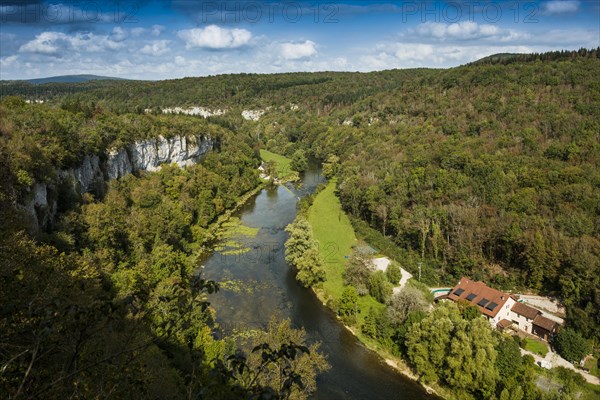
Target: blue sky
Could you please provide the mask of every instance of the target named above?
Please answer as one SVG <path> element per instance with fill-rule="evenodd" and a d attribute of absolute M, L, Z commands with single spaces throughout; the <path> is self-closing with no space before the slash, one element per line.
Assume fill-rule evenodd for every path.
<path fill-rule="evenodd" d="M 439 68 L 460 65 L 494 53 L 507 52 L 532 52 L 600 46 L 600 2 L 596 0 L 493 1 L 485 0 L 368 2 L 364 1 L 209 1 L 175 0 L 166 1 L 138 0 L 95 1 L 81 0 L 0 0 L 0 79 L 22 79 L 69 74 L 94 74 L 136 79 L 161 79 L 243 72 L 263 73 L 297 71 L 369 71 L 396 68 L 427 67 Z"/>

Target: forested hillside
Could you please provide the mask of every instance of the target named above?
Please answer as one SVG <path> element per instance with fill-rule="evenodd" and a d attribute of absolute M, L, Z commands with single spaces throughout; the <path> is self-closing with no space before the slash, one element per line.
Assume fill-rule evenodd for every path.
<path fill-rule="evenodd" d="M 462 275 L 483 279 L 504 289 L 527 290 L 558 295 L 568 308 L 568 322 L 589 337 L 597 336 L 600 319 L 600 164 L 600 62 L 596 57 L 555 61 L 514 63 L 507 65 L 475 65 L 444 71 L 416 73 L 413 79 L 402 81 L 398 88 L 376 94 L 323 118 L 303 118 L 296 115 L 277 120 L 279 128 L 272 129 L 271 121 L 264 122 L 266 131 L 275 130 L 266 142 L 289 152 L 301 146 L 324 160 L 331 153 L 339 157 L 339 195 L 346 210 L 357 218 L 366 221 L 402 249 L 406 267 L 415 271 L 418 263 L 422 261 L 424 278 L 431 285 L 452 284 Z M 280 133 L 292 141 L 300 141 L 291 149 L 285 148 Z"/>
<path fill-rule="evenodd" d="M 230 112 L 212 120 L 246 133 L 270 149 L 293 157 L 299 151 L 325 160 L 331 154 L 339 156 L 340 197 L 346 210 L 375 228 L 402 249 L 406 267 L 415 271 L 418 263 L 422 261 L 424 278 L 430 284 L 453 284 L 462 274 L 482 279 L 506 290 L 528 290 L 559 296 L 568 308 L 568 322 L 590 338 L 599 331 L 600 288 L 600 190 L 599 149 L 600 115 L 600 62 L 596 50 L 543 55 L 503 57 L 501 62 L 487 61 L 447 70 L 416 70 L 386 71 L 367 74 L 337 73 L 227 76 L 150 84 L 162 88 L 163 105 L 183 104 L 229 108 Z M 273 107 L 257 122 L 244 122 L 238 113 L 241 107 Z M 136 97 L 123 90 L 109 100 L 108 90 L 87 93 L 86 97 L 121 105 L 123 96 Z M 183 95 L 178 103 L 168 98 L 178 86 L 185 94 L 197 89 L 198 97 Z"/>
<path fill-rule="evenodd" d="M 259 379 L 234 379 L 238 374 L 252 374 L 233 359 L 236 370 L 228 370 L 223 359 L 236 352 L 231 342 L 212 339 L 213 320 L 205 293 L 215 290 L 211 282 L 197 280 L 192 273 L 203 244 L 210 240 L 210 225 L 244 193 L 258 185 L 258 150 L 262 148 L 302 161 L 309 155 L 324 161 L 328 177 L 337 176 L 338 197 L 359 231 L 368 231 L 376 248 L 390 248 L 405 269 L 415 272 L 421 262 L 424 282 L 430 285 L 453 285 L 463 274 L 503 289 L 556 295 L 567 308 L 567 324 L 597 344 L 600 339 L 600 54 L 597 50 L 533 56 L 506 55 L 447 70 L 397 70 L 367 73 L 303 73 L 268 75 L 244 74 L 154 82 L 106 82 L 39 85 L 34 94 L 26 84 L 2 83 L 4 94 L 21 94 L 25 98 L 5 97 L 0 104 L 0 196 L 2 220 L 0 294 L 2 300 L 0 335 L 3 374 L 0 390 L 37 397 L 42 392 L 51 397 L 101 397 L 116 390 L 116 397 L 131 393 L 147 398 L 176 397 L 201 386 L 215 389 L 212 393 L 263 393 L 267 387 L 240 387 L 241 382 L 265 382 Z M 77 164 L 85 154 L 102 152 L 137 140 L 156 136 L 193 135 L 202 132 L 219 138 L 220 146 L 199 165 L 182 170 L 168 167 L 157 173 L 132 176 L 113 182 L 104 200 L 85 196 L 63 212 L 55 230 L 33 240 L 25 234 L 14 204 L 29 196 L 32 183 L 54 179 L 53 170 Z M 223 115 L 207 118 L 157 114 L 162 107 L 193 106 L 225 110 Z M 297 354 L 273 340 L 281 352 L 266 354 L 264 361 Z M 257 121 L 245 121 L 240 112 L 251 108 L 266 111 Z M 310 353 L 313 370 L 324 368 L 316 352 Z M 50 104 L 28 106 L 23 100 L 46 99 Z"/>

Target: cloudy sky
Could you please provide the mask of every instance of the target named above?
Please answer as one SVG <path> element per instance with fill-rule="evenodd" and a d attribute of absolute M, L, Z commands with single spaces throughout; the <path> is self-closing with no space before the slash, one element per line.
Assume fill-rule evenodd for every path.
<path fill-rule="evenodd" d="M 541 52 L 551 50 L 600 47 L 600 2 L 593 0 L 496 1 L 492 0 L 416 1 L 277 1 L 114 0 L 110 1 L 64 0 L 1 0 L 0 5 L 0 79 L 23 79 L 70 74 L 93 74 L 135 79 L 161 79 L 243 72 L 335 71 L 367 71 L 397 68 L 424 67 L 450 67 L 466 63 L 491 54 L 503 52 Z"/>

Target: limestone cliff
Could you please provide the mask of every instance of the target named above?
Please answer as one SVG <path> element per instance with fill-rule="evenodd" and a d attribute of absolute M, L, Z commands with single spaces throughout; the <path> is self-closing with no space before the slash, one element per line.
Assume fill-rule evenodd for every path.
<path fill-rule="evenodd" d="M 178 136 L 169 139 L 159 136 L 158 138 L 137 142 L 122 148 L 114 149 L 103 155 L 85 155 L 79 167 L 56 171 L 56 178 L 52 182 L 36 183 L 30 189 L 30 194 L 21 206 L 31 217 L 34 230 L 45 229 L 49 228 L 54 221 L 61 202 L 70 201 L 74 198 L 79 198 L 85 193 L 92 193 L 97 196 L 103 196 L 106 189 L 105 182 L 111 180 L 120 178 L 130 173 L 140 171 L 157 171 L 161 165 L 175 163 L 181 167 L 195 163 L 213 147 L 212 138 L 199 136 L 190 138 Z"/>

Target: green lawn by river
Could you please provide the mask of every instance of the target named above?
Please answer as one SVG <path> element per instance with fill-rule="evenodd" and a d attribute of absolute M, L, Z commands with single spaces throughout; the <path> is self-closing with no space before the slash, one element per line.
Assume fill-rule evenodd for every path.
<path fill-rule="evenodd" d="M 343 290 L 343 273 L 347 260 L 346 256 L 350 256 L 352 247 L 357 241 L 354 230 L 348 217 L 342 209 L 340 201 L 335 194 L 336 182 L 332 180 L 316 197 L 310 209 L 308 219 L 312 227 L 315 239 L 319 242 L 320 250 L 325 262 L 326 280 L 323 285 L 325 296 L 329 298 L 339 299 Z M 377 309 L 385 307 L 368 295 L 359 297 L 359 324 L 363 320 L 370 307 Z"/>
<path fill-rule="evenodd" d="M 279 178 L 285 178 L 295 173 L 297 173 L 291 169 L 291 159 L 281 155 L 271 152 L 267 150 L 261 149 L 260 152 L 261 159 L 266 162 L 273 161 L 277 163 L 277 170 Z"/>

